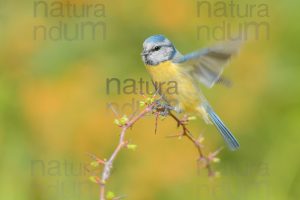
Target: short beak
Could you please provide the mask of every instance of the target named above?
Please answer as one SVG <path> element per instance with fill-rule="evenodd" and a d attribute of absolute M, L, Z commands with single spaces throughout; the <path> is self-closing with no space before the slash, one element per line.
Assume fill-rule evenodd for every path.
<path fill-rule="evenodd" d="M 141 56 L 145 56 L 148 55 L 148 52 L 143 51 L 141 54 Z"/>

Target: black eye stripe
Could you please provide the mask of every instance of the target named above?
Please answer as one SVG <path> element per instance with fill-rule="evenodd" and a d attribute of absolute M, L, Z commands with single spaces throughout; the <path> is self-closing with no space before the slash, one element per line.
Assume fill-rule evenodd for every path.
<path fill-rule="evenodd" d="M 161 46 L 156 46 L 152 49 L 155 51 L 156 51 L 160 50 Z"/>

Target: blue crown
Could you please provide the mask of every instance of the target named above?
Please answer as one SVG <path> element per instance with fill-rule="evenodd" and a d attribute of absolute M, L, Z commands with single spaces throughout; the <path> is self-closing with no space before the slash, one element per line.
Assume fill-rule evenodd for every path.
<path fill-rule="evenodd" d="M 145 43 L 151 43 L 162 42 L 166 40 L 166 37 L 163 35 L 158 34 L 160 35 L 155 35 L 148 37 L 145 41 Z"/>

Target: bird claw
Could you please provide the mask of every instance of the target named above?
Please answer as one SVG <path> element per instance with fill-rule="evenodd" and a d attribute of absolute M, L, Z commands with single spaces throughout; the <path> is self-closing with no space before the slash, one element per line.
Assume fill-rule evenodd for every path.
<path fill-rule="evenodd" d="M 155 112 L 160 114 L 158 115 L 165 116 L 169 115 L 170 111 L 173 110 L 173 107 L 169 105 L 165 102 L 160 100 L 156 100 L 153 109 L 154 113 Z"/>

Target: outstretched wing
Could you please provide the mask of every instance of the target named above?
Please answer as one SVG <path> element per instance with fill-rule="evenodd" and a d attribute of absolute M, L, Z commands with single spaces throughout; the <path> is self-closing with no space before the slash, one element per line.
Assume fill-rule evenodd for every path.
<path fill-rule="evenodd" d="M 230 58 L 238 52 L 242 43 L 240 39 L 231 40 L 218 45 L 196 51 L 178 58 L 174 59 L 173 62 L 178 64 L 181 66 L 186 68 L 195 78 L 206 86 L 210 88 L 217 82 L 220 83 L 222 79 L 221 75 L 225 66 L 229 62 Z"/>

